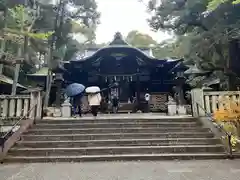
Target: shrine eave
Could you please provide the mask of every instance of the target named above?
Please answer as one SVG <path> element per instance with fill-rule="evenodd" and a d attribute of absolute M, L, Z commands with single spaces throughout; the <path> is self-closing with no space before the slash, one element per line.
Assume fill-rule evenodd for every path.
<path fill-rule="evenodd" d="M 175 62 L 182 61 L 182 59 L 158 59 L 154 57 L 148 56 L 141 51 L 140 49 L 132 47 L 119 45 L 111 46 L 99 49 L 95 53 L 90 56 L 84 58 L 75 56 L 74 58 L 70 60 L 70 63 L 81 63 L 93 60 L 95 59 L 95 60 L 101 57 L 103 57 L 112 53 L 127 53 L 128 55 L 133 54 L 135 54 L 135 56 L 147 61 L 149 61 L 153 63 L 161 64 L 166 63 L 170 63 Z"/>

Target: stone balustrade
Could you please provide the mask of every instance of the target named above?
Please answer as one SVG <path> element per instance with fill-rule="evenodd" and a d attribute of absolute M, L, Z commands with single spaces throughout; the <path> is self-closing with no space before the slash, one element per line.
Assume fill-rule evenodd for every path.
<path fill-rule="evenodd" d="M 30 108 L 30 95 L 14 95 L 16 96 L 8 95 L 0 95 L 0 116 L 1 119 L 15 118 L 19 118 L 27 115 L 28 112 Z"/>
<path fill-rule="evenodd" d="M 5 122 L 9 120 L 11 120 L 23 118 L 27 119 L 30 118 L 41 118 L 42 114 L 42 99 L 41 92 L 39 91 L 33 91 L 35 92 L 30 92 L 26 94 L 18 95 L 0 95 L 0 120 L 2 120 Z"/>

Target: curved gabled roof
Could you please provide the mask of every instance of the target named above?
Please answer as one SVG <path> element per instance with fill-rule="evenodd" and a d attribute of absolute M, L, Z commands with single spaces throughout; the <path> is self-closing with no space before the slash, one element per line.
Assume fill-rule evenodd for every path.
<path fill-rule="evenodd" d="M 131 55 L 136 57 L 136 60 L 139 65 L 145 65 L 147 64 L 152 65 L 157 67 L 161 67 L 165 65 L 169 65 L 173 67 L 177 65 L 179 61 L 182 61 L 182 59 L 170 59 L 172 58 L 164 59 L 160 60 L 143 52 L 142 49 L 137 48 L 130 45 L 123 39 L 123 38 L 120 32 L 116 33 L 113 40 L 106 46 L 102 48 L 98 49 L 93 49 L 96 51 L 90 51 L 93 53 L 89 53 L 89 56 L 85 57 L 81 53 L 77 53 L 75 56 L 70 62 L 75 63 L 83 63 L 90 64 L 102 61 L 104 58 L 101 57 L 111 56 L 115 56 L 119 61 L 122 57 Z M 120 55 L 119 57 L 117 56 Z"/>
<path fill-rule="evenodd" d="M 76 53 L 75 57 L 70 61 L 85 61 L 92 58 L 97 58 L 102 53 L 110 50 L 115 51 L 129 50 L 133 52 L 138 53 L 142 58 L 147 59 L 157 60 L 157 59 L 151 56 L 150 56 L 143 52 L 142 48 L 140 49 L 132 46 L 125 41 L 122 36 L 121 33 L 117 32 L 115 35 L 113 40 L 106 46 L 102 48 L 98 49 L 94 49 L 93 53 L 87 57 L 84 57 L 82 53 Z M 145 52 L 147 49 L 148 48 L 144 48 Z"/>

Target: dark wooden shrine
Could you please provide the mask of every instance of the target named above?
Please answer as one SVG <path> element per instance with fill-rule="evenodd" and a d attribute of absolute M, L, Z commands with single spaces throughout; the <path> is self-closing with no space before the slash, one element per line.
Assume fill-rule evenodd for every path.
<path fill-rule="evenodd" d="M 124 41 L 120 33 L 116 33 L 112 42 L 108 46 L 98 49 L 88 49 L 83 53 L 77 53 L 69 62 L 64 64 L 65 71 L 63 75 L 65 84 L 75 83 L 74 82 L 83 84 L 86 86 L 98 86 L 101 88 L 105 88 L 113 82 L 118 82 L 119 86 L 116 90 L 121 103 L 129 103 L 134 97 L 138 100 L 140 100 L 143 94 L 148 91 L 152 95 L 158 94 L 158 100 L 154 100 L 160 102 L 157 108 L 154 109 L 165 111 L 166 109 L 167 94 L 173 92 L 173 87 L 181 85 L 177 81 L 176 77 L 183 73 L 186 69 L 182 63 L 183 59 L 157 59 L 153 56 L 150 48 L 139 48 L 133 47 Z M 106 91 L 102 94 L 108 99 L 111 92 Z M 161 100 L 163 101 L 161 105 Z"/>

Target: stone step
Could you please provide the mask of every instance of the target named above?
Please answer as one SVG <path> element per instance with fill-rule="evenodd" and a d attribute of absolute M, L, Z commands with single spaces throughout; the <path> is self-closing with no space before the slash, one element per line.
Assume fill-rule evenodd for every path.
<path fill-rule="evenodd" d="M 195 118 L 190 117 L 188 118 L 168 118 L 156 119 L 148 118 L 150 119 L 142 118 L 142 119 L 138 117 L 139 118 L 130 118 L 132 119 L 126 118 L 116 119 L 112 118 L 104 119 L 86 119 L 82 118 L 78 119 L 72 119 L 54 120 L 48 120 L 46 119 L 37 121 L 36 124 L 69 124 L 67 123 L 74 124 L 80 124 L 84 123 L 89 124 L 89 123 L 93 124 L 98 123 L 126 123 L 130 122 L 135 123 L 144 123 L 149 122 L 153 123 L 160 122 L 197 122 L 199 121 Z"/>
<path fill-rule="evenodd" d="M 176 145 L 174 146 L 132 146 L 104 147 L 98 147 L 66 148 L 13 148 L 9 151 L 8 155 L 19 156 L 58 156 L 75 155 L 73 156 L 82 155 L 100 155 L 121 154 L 144 154 L 165 153 L 193 153 L 214 152 L 223 152 L 224 147 L 222 146 L 224 145 Z"/>
<path fill-rule="evenodd" d="M 150 161 L 163 160 L 190 160 L 194 159 L 197 160 L 218 159 L 227 159 L 228 157 L 229 156 L 224 153 L 183 153 L 177 154 L 179 153 L 176 153 L 172 154 L 131 154 L 117 155 L 119 154 L 113 155 L 108 155 L 76 156 L 7 156 L 4 161 L 4 162 L 9 163 L 36 163 L 57 162 L 83 162 L 104 161 L 136 161 L 140 160 L 142 161 L 146 160 L 147 161 L 152 160 Z"/>
<path fill-rule="evenodd" d="M 88 147 L 115 146 L 158 146 L 185 145 L 206 145 L 217 144 L 221 144 L 220 140 L 216 138 L 170 138 L 166 139 L 117 139 L 97 140 L 93 140 L 71 141 L 21 141 L 17 142 L 15 147 L 20 148 L 28 147 L 29 148 L 40 148 L 38 147 L 44 148 L 71 147 Z"/>
<path fill-rule="evenodd" d="M 59 129 L 64 128 L 62 129 L 75 128 L 80 128 L 78 129 L 85 128 L 125 128 L 130 127 L 134 128 L 141 127 L 162 127 L 166 128 L 171 127 L 197 127 L 195 126 L 201 127 L 201 124 L 197 122 L 153 122 L 137 123 L 128 122 L 124 123 L 86 123 L 78 124 L 80 123 L 70 124 L 72 123 L 64 124 L 37 124 L 34 126 L 35 128 L 44 129 L 55 129 L 53 128 Z"/>
<path fill-rule="evenodd" d="M 34 128 L 29 130 L 25 134 L 43 135 L 60 134 L 85 134 L 104 133 L 136 133 L 134 132 L 141 133 L 139 132 L 144 133 L 171 132 L 210 132 L 210 129 L 206 128 L 195 127 L 183 128 L 176 127 L 162 128 L 163 127 L 156 128 L 150 127 L 152 128 L 147 128 L 143 127 L 145 128 L 92 128 L 74 129 L 76 128 L 68 129 L 38 129 Z"/>
<path fill-rule="evenodd" d="M 115 133 L 87 134 L 66 134 L 46 135 L 24 135 L 23 134 L 22 139 L 28 141 L 33 141 L 33 140 L 37 141 L 50 140 L 48 141 L 61 140 L 89 140 L 118 139 L 129 139 L 136 138 L 134 139 L 151 138 L 212 138 L 214 134 L 207 132 L 172 132 L 170 133 Z"/>

